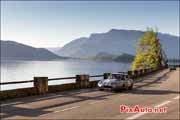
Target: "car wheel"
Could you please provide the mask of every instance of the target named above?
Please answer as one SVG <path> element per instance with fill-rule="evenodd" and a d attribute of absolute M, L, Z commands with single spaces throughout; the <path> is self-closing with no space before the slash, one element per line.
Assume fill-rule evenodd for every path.
<path fill-rule="evenodd" d="M 130 90 L 134 89 L 133 88 L 133 84 L 127 88 Z"/>
<path fill-rule="evenodd" d="M 115 92 L 120 92 L 120 89 L 114 88 L 110 89 Z"/>
<path fill-rule="evenodd" d="M 100 91 L 104 91 L 104 89 L 103 88 L 99 88 Z"/>

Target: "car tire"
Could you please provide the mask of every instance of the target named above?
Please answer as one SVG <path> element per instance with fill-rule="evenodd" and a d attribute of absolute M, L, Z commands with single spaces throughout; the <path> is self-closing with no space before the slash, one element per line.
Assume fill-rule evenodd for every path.
<path fill-rule="evenodd" d="M 128 90 L 132 90 L 133 88 L 133 83 L 132 85 L 128 87 Z"/>
<path fill-rule="evenodd" d="M 104 89 L 103 88 L 99 88 L 100 91 L 104 91 Z"/>
<path fill-rule="evenodd" d="M 114 92 L 120 92 L 122 90 L 115 88 L 110 89 Z"/>

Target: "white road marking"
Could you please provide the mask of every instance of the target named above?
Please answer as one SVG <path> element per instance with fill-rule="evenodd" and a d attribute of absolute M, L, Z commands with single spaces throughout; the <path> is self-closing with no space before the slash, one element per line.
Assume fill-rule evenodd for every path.
<path fill-rule="evenodd" d="M 177 96 L 172 99 L 179 99 L 180 96 Z"/>
<path fill-rule="evenodd" d="M 1 107 L 11 105 L 20 104 L 22 102 L 16 102 L 12 103 L 2 104 L 0 105 Z"/>
<path fill-rule="evenodd" d="M 64 109 L 59 111 L 55 111 L 54 113 L 66 111 L 70 110 L 81 107 L 79 106 L 75 106 L 73 107 Z"/>
<path fill-rule="evenodd" d="M 91 102 L 88 104 L 93 104 L 98 103 L 103 101 L 93 101 L 95 102 Z"/>
<path fill-rule="evenodd" d="M 160 107 L 165 105 L 171 102 L 172 101 L 166 101 L 160 104 L 155 106 L 156 107 Z"/>
<path fill-rule="evenodd" d="M 127 118 L 125 119 L 136 119 L 141 116 L 149 112 L 141 112 L 143 113 L 138 113 Z M 171 102 L 172 101 L 166 101 L 162 103 L 155 106 L 153 107 L 160 107 L 165 105 Z"/>
<path fill-rule="evenodd" d="M 62 110 L 52 112 L 55 113 L 66 111 L 70 110 L 81 107 L 79 106 L 73 106 L 75 107 L 67 108 L 64 109 Z M 46 116 L 50 114 L 51 114 L 53 113 L 49 113 L 40 115 L 41 116 Z"/>

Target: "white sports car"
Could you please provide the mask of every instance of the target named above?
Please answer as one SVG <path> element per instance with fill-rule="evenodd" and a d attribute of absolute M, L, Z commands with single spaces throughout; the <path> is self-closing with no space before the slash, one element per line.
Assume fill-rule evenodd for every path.
<path fill-rule="evenodd" d="M 133 84 L 134 84 L 133 80 L 129 78 L 127 74 L 117 73 L 113 73 L 115 74 L 111 74 L 108 78 L 109 79 L 104 79 L 99 81 L 98 84 L 99 91 L 100 90 L 104 90 L 106 88 L 111 88 L 113 90 L 117 90 L 124 89 L 128 90 L 129 88 L 129 90 L 133 88 Z"/>

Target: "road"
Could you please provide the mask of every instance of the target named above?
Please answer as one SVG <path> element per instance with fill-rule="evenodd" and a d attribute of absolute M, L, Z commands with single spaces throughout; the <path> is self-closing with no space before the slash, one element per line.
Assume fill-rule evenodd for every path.
<path fill-rule="evenodd" d="M 138 81 L 135 85 L 133 90 L 127 91 L 123 91 L 115 93 L 109 90 L 105 91 L 98 91 L 97 88 L 93 89 L 86 89 L 61 92 L 53 94 L 49 94 L 41 96 L 34 96 L 22 98 L 19 98 L 7 101 L 2 102 L 1 107 L 1 118 L 6 119 L 28 119 L 32 118 L 41 119 L 180 119 L 179 96 L 180 96 L 179 83 L 179 69 L 175 71 L 170 71 L 166 69 L 145 77 L 137 80 Z M 120 105 L 126 105 L 133 108 L 136 104 L 142 107 L 167 107 L 167 113 L 120 113 Z"/>

